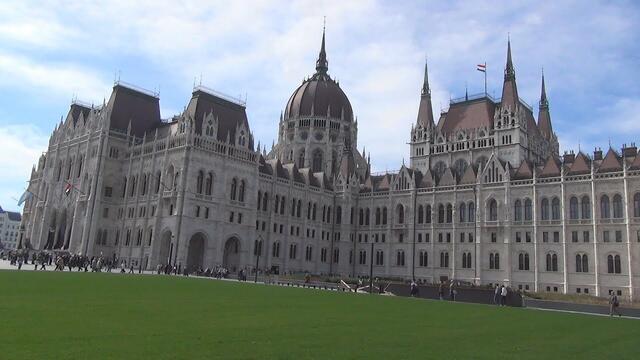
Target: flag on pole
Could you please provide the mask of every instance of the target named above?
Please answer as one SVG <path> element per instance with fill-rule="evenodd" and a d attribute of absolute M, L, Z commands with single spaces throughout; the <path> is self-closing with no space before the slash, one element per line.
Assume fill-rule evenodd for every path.
<path fill-rule="evenodd" d="M 64 189 L 64 193 L 67 197 L 71 192 L 73 187 L 70 183 L 67 182 L 65 187 Z"/>
<path fill-rule="evenodd" d="M 26 189 L 20 198 L 19 198 L 17 206 L 21 206 L 24 202 L 30 199 L 33 195 L 28 189 L 27 190 Z"/>
<path fill-rule="evenodd" d="M 484 64 L 478 64 L 477 67 L 477 71 L 484 72 L 482 73 L 486 72 L 486 63 Z"/>

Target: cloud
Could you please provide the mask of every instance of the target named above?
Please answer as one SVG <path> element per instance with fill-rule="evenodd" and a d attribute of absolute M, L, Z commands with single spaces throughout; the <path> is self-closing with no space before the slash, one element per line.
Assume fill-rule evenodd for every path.
<path fill-rule="evenodd" d="M 3 174 L 0 178 L 0 203 L 4 209 L 8 209 L 17 208 L 17 199 L 26 188 L 32 166 L 37 163 L 39 157 L 46 148 L 48 143 L 48 137 L 40 131 L 36 126 L 29 125 L 0 126 L 0 144 L 2 144 L 4 151 L 0 151 L 0 173 Z"/>
<path fill-rule="evenodd" d="M 61 96 L 69 99 L 75 94 L 84 99 L 97 102 L 101 101 L 109 87 L 102 77 L 91 70 L 71 63 L 59 63 L 37 62 L 30 58 L 13 54 L 0 52 L 0 87 L 14 89 L 18 88 L 22 91 L 34 93 L 41 95 L 57 95 L 58 100 Z"/>

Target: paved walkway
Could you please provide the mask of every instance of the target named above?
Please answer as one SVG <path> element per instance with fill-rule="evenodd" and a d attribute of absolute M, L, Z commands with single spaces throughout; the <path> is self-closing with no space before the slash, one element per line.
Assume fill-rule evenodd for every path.
<path fill-rule="evenodd" d="M 599 316 L 608 316 L 608 307 L 599 305 L 582 304 L 540 300 L 526 299 L 526 309 L 545 311 L 549 311 Z M 640 320 L 640 309 L 623 308 L 620 310 L 623 314 L 622 318 Z M 17 270 L 17 266 L 10 265 L 9 261 L 4 260 L 0 260 L 0 270 Z M 28 264 L 23 264 L 21 271 L 34 271 L 34 265 L 30 263 Z M 220 279 L 198 276 L 189 276 L 191 277 L 211 280 L 238 281 L 237 279 Z M 315 287 L 307 287 L 305 288 L 316 290 L 335 291 L 335 289 L 325 289 L 321 286 Z M 143 271 L 142 274 L 149 275 L 155 275 L 156 271 Z M 269 284 L 259 281 L 258 284 L 271 285 L 287 286 L 284 280 L 285 284 Z M 55 265 L 45 267 L 47 272 L 55 270 Z M 120 269 L 119 268 L 112 270 L 112 273 L 119 273 Z M 247 282 L 253 283 L 253 277 L 248 277 Z M 139 274 L 136 269 L 135 274 Z"/>

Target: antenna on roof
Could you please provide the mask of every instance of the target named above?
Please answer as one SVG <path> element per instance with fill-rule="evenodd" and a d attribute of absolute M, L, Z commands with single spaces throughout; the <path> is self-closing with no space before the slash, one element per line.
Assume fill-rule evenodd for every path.
<path fill-rule="evenodd" d="M 200 74 L 199 84 L 201 87 L 202 83 L 202 71 Z"/>

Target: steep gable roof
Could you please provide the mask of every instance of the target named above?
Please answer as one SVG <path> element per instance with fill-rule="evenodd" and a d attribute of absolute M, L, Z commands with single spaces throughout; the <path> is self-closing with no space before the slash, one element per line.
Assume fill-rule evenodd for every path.
<path fill-rule="evenodd" d="M 422 188 L 429 188 L 434 186 L 434 178 L 432 173 L 431 170 L 427 170 L 427 172 L 423 175 L 418 184 L 417 187 Z"/>
<path fill-rule="evenodd" d="M 488 128 L 492 128 L 494 115 L 496 106 L 490 99 L 485 97 L 480 99 L 472 100 L 451 104 L 449 110 L 441 115 L 437 128 L 442 134 L 451 134 L 458 130 L 464 130 L 480 128 L 484 127 Z"/>
<path fill-rule="evenodd" d="M 601 163 L 598 169 L 599 174 L 600 173 L 617 171 L 621 171 L 623 169 L 621 159 L 617 153 L 611 148 L 610 148 L 605 157 Z"/>
<path fill-rule="evenodd" d="M 459 183 L 462 184 L 472 184 L 476 183 L 477 179 L 477 175 L 473 166 L 468 166 L 466 170 L 461 178 Z"/>
<path fill-rule="evenodd" d="M 455 180 L 450 168 L 447 168 L 438 183 L 438 186 L 450 186 L 455 185 Z"/>
<path fill-rule="evenodd" d="M 553 156 L 549 156 L 539 175 L 541 177 L 553 177 L 560 176 L 561 174 L 561 170 L 560 166 L 561 166 L 560 160 Z"/>
<path fill-rule="evenodd" d="M 518 168 L 513 176 L 513 180 L 529 179 L 533 178 L 533 172 L 531 164 L 526 160 L 524 160 Z"/>
<path fill-rule="evenodd" d="M 583 152 L 579 152 L 574 161 L 571 165 L 569 169 L 569 175 L 573 175 L 586 174 L 591 171 L 590 166 L 590 160 Z"/>
<path fill-rule="evenodd" d="M 630 166 L 630 169 L 635 170 L 636 170 L 640 169 L 640 154 L 639 154 L 637 155 L 636 155 L 633 161 Z"/>

